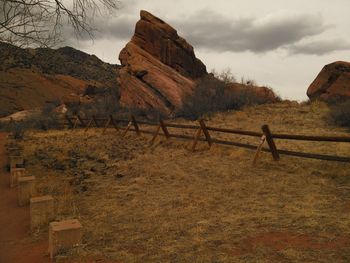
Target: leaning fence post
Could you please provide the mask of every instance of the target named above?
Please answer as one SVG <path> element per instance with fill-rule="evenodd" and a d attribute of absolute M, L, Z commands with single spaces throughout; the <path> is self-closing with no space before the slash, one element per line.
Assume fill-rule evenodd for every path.
<path fill-rule="evenodd" d="M 66 115 L 65 116 L 65 117 L 67 120 L 70 126 L 70 128 L 73 128 L 74 125 L 70 118 Z"/>
<path fill-rule="evenodd" d="M 158 135 L 161 127 L 160 123 L 157 127 L 157 128 L 152 138 L 149 143 L 150 147 L 151 146 L 155 143 L 154 142 Z"/>
<path fill-rule="evenodd" d="M 199 122 L 201 128 L 205 136 L 209 146 L 210 147 L 212 146 L 212 142 L 211 137 L 205 123 L 203 119 L 202 118 Z"/>
<path fill-rule="evenodd" d="M 78 123 L 78 119 L 77 116 L 74 122 L 73 129 L 75 129 Z"/>
<path fill-rule="evenodd" d="M 194 137 L 194 139 L 192 147 L 192 151 L 195 151 L 195 149 L 201 134 L 202 128 L 200 127 L 197 131 Z"/>
<path fill-rule="evenodd" d="M 133 121 L 130 121 L 127 126 L 122 135 L 123 138 L 129 130 L 133 123 L 131 122 Z"/>
<path fill-rule="evenodd" d="M 102 133 L 105 134 L 105 132 L 109 125 L 111 120 L 112 119 L 108 118 Z"/>
<path fill-rule="evenodd" d="M 272 136 L 269 128 L 268 125 L 263 125 L 262 128 L 262 130 L 265 136 L 266 136 L 266 140 L 268 144 L 274 160 L 277 161 L 280 159 L 279 154 L 278 152 Z"/>
<path fill-rule="evenodd" d="M 266 136 L 264 135 L 262 135 L 260 142 L 258 146 L 255 154 L 254 157 L 253 161 L 253 165 L 255 165 L 261 152 L 263 145 L 266 139 Z"/>
<path fill-rule="evenodd" d="M 159 122 L 164 134 L 167 139 L 171 138 L 170 137 L 170 134 L 163 120 L 161 119 L 160 118 Z"/>
<path fill-rule="evenodd" d="M 93 119 L 91 119 L 86 126 L 85 131 L 86 132 L 90 127 L 93 121 Z"/>
<path fill-rule="evenodd" d="M 120 131 L 119 130 L 114 120 L 112 115 L 110 115 L 110 119 L 113 126 L 116 130 L 116 131 Z"/>
<path fill-rule="evenodd" d="M 92 116 L 94 117 L 92 117 L 96 127 L 97 127 L 98 129 L 99 125 L 96 119 L 95 115 Z"/>
<path fill-rule="evenodd" d="M 139 127 L 137 123 L 136 119 L 132 114 L 131 116 L 131 120 L 137 134 L 138 135 L 140 135 L 140 132 Z"/>

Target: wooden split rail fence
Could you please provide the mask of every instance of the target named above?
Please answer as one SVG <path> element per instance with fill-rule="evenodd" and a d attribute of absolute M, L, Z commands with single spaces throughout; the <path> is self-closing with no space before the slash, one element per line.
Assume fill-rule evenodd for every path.
<path fill-rule="evenodd" d="M 193 141 L 192 146 L 192 150 L 194 151 L 198 142 L 201 141 L 207 142 L 209 147 L 216 144 L 240 147 L 255 150 L 253 162 L 255 164 L 259 156 L 260 152 L 270 152 L 274 160 L 277 161 L 280 159 L 280 155 L 286 155 L 307 158 L 332 161 L 345 162 L 350 162 L 350 157 L 310 153 L 278 149 L 274 139 L 309 141 L 324 142 L 339 142 L 350 143 L 350 136 L 315 136 L 272 133 L 268 125 L 263 125 L 260 132 L 220 128 L 207 126 L 204 120 L 200 120 L 198 125 L 194 125 L 165 123 L 162 119 L 157 122 L 153 122 L 140 120 L 136 120 L 135 116 L 130 116 L 130 119 L 116 119 L 111 115 L 107 118 L 98 118 L 94 116 L 89 119 L 78 116 L 72 117 L 66 116 L 67 124 L 70 128 L 74 129 L 80 127 L 86 130 L 93 126 L 103 128 L 103 134 L 109 126 L 114 128 L 118 131 L 123 131 L 122 136 L 125 136 L 128 131 L 133 131 L 140 135 L 141 133 L 154 135 L 150 141 L 151 146 L 158 136 L 165 136 L 166 139 L 173 138 L 185 139 Z M 220 133 L 241 135 L 261 138 L 260 142 L 258 146 L 240 142 L 236 142 L 213 138 L 209 132 L 216 132 Z M 180 134 L 170 133 L 168 128 L 183 129 L 195 131 L 195 136 Z M 141 124 L 156 127 L 155 131 L 143 130 L 140 127 Z M 266 141 L 268 147 L 262 147 Z M 125 124 L 122 126 L 117 126 L 120 124 Z M 204 138 L 201 137 L 203 132 Z"/>

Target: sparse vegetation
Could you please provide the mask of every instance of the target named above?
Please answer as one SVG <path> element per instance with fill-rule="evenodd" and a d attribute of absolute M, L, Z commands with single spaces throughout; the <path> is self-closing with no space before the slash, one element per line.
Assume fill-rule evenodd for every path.
<path fill-rule="evenodd" d="M 329 116 L 331 121 L 337 125 L 344 127 L 349 127 L 350 129 L 350 100 L 345 100 L 347 101 L 339 101 L 335 103 L 334 102 L 331 106 L 330 116 Z"/>
<path fill-rule="evenodd" d="M 244 106 L 253 105 L 257 105 L 270 102 L 270 98 L 260 95 L 251 87 L 238 86 L 237 88 L 231 88 L 223 81 L 219 80 L 211 75 L 210 75 L 200 80 L 192 96 L 188 97 L 184 102 L 183 109 L 176 115 L 191 119 L 197 119 L 206 114 L 211 114 L 215 112 L 240 109 Z"/>
<path fill-rule="evenodd" d="M 191 152 L 187 141 L 159 138 L 154 147 L 148 147 L 149 136 L 138 136 L 130 132 L 123 138 L 113 128 L 102 134 L 101 129 L 91 129 L 86 132 L 82 130 L 64 131 L 32 132 L 22 144 L 28 161 L 28 173 L 35 175 L 39 195 L 53 195 L 57 209 L 56 220 L 77 217 L 84 227 L 84 244 L 79 252 L 78 259 L 97 258 L 117 262 L 318 262 L 346 262 L 350 260 L 350 230 L 349 203 L 350 195 L 349 164 L 282 156 L 280 162 L 274 162 L 269 153 L 262 153 L 257 166 L 250 165 L 255 151 L 214 145 L 210 151 L 206 143 L 199 143 L 197 152 Z M 330 127 L 325 121 L 327 112 L 315 107 L 289 102 L 283 102 L 273 105 L 261 105 L 227 113 L 216 113 L 207 124 L 216 127 L 227 127 L 257 131 L 264 122 L 276 133 L 294 133 L 342 136 L 347 134 L 344 130 Z M 294 142 L 285 140 L 276 142 L 278 149 L 304 150 L 348 156 L 350 151 L 349 144 L 342 143 Z M 259 138 L 235 136 L 235 141 L 258 144 Z M 36 239 L 47 240 L 47 233 L 43 230 L 37 233 Z M 176 120 L 181 123 L 194 124 L 186 120 Z M 221 139 L 231 139 L 232 135 L 227 135 Z"/>

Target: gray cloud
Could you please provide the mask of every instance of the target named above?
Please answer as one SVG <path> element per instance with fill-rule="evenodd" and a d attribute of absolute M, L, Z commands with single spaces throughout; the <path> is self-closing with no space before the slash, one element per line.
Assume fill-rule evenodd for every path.
<path fill-rule="evenodd" d="M 204 10 L 186 19 L 179 21 L 174 21 L 184 32 L 185 36 L 194 46 L 221 52 L 230 51 L 236 52 L 249 51 L 256 53 L 266 52 L 290 45 L 294 44 L 305 38 L 318 35 L 330 28 L 330 25 L 326 25 L 323 21 L 322 17 L 318 15 L 280 15 L 267 17 L 262 19 L 252 18 L 230 19 L 208 10 Z"/>
<path fill-rule="evenodd" d="M 210 10 L 202 10 L 190 16 L 186 17 L 178 17 L 174 19 L 161 18 L 180 31 L 180 34 L 184 37 L 196 48 L 200 48 L 210 50 L 217 52 L 239 52 L 250 51 L 254 53 L 261 53 L 271 51 L 282 48 L 290 54 L 311 54 L 322 55 L 337 50 L 344 50 L 350 46 L 343 42 L 337 40 L 331 41 L 316 41 L 305 44 L 305 40 L 318 36 L 333 26 L 324 23 L 322 16 L 301 14 L 297 15 L 285 14 L 275 14 L 259 19 L 253 17 L 234 19 L 223 16 Z M 109 39 L 129 40 L 133 34 L 135 24 L 139 18 L 127 13 L 116 17 L 102 18 L 96 18 L 91 25 L 97 30 L 94 33 L 94 40 Z M 89 35 L 82 35 L 79 40 L 86 41 L 92 41 Z M 66 40 L 73 37 L 72 32 L 66 31 Z M 126 11 L 121 8 L 121 12 Z"/>
<path fill-rule="evenodd" d="M 350 48 L 350 43 L 345 40 L 339 40 L 320 40 L 307 43 L 299 43 L 289 46 L 288 49 L 290 54 L 294 54 L 319 55 L 319 56 L 330 53 L 336 51 L 345 50 L 349 50 Z"/>

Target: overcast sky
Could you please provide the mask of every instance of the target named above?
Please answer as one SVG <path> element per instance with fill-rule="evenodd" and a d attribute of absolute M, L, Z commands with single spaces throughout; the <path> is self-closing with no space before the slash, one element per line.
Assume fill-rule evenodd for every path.
<path fill-rule="evenodd" d="M 99 32 L 95 33 L 95 40 L 67 41 L 70 45 L 97 56 L 107 62 L 119 64 L 118 56 L 120 51 L 133 35 L 135 24 L 139 19 L 139 11 L 143 9 L 149 11 L 174 27 L 182 37 L 194 46 L 196 56 L 203 61 L 209 72 L 213 69 L 220 71 L 229 67 L 238 81 L 242 78 L 255 80 L 258 84 L 272 87 L 284 99 L 305 100 L 307 88 L 325 64 L 340 60 L 350 61 L 350 0 L 295 0 L 291 1 L 271 0 L 218 0 L 212 1 L 202 0 L 198 1 L 180 0 L 121 0 L 121 7 L 114 17 L 96 19 L 94 23 Z"/>

